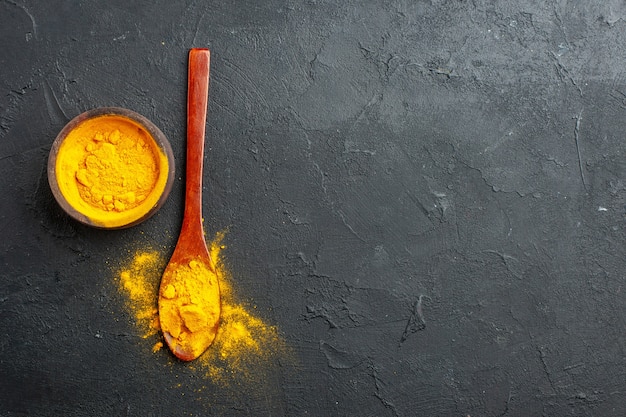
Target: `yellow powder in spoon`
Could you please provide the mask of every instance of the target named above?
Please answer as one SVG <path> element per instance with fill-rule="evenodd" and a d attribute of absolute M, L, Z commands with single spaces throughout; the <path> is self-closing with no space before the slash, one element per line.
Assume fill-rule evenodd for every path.
<path fill-rule="evenodd" d="M 217 274 L 203 261 L 199 259 L 194 259 L 182 264 L 172 263 L 168 265 L 169 271 L 167 277 L 163 277 L 161 293 L 159 304 L 160 323 L 162 332 L 169 337 L 168 343 L 173 352 L 185 352 L 185 360 L 198 357 L 214 340 L 219 322 L 221 304 Z M 181 358 L 180 353 L 176 355 Z M 186 357 L 191 354 L 191 358 Z"/>

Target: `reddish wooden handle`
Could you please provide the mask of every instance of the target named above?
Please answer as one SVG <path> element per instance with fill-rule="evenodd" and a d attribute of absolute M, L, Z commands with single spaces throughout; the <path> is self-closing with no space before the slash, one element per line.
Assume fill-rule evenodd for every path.
<path fill-rule="evenodd" d="M 206 49 L 195 48 L 190 50 L 189 57 L 188 81 L 187 118 L 187 152 L 186 185 L 185 207 L 183 225 L 183 229 L 188 228 L 196 229 L 202 233 L 202 174 L 204 153 L 205 129 L 207 113 L 210 69 L 210 51 Z"/>

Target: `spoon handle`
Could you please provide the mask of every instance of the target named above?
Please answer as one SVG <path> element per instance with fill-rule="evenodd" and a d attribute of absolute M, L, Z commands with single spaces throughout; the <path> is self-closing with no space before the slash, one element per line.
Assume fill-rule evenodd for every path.
<path fill-rule="evenodd" d="M 182 230 L 188 229 L 199 231 L 204 241 L 202 222 L 202 174 L 204 153 L 205 129 L 207 114 L 210 68 L 210 50 L 201 48 L 195 48 L 190 50 L 189 56 L 187 114 L 187 153 L 185 206 Z"/>

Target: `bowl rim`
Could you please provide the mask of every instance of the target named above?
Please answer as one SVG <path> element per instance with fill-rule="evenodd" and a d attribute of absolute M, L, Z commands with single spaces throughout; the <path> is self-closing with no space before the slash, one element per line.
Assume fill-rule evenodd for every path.
<path fill-rule="evenodd" d="M 52 192 L 57 202 L 66 213 L 72 218 L 83 224 L 100 229 L 121 229 L 131 227 L 143 222 L 153 216 L 167 200 L 173 186 L 175 171 L 175 161 L 171 145 L 164 133 L 152 122 L 144 116 L 129 109 L 118 107 L 98 107 L 79 114 L 69 121 L 57 135 L 52 144 L 48 158 L 47 171 L 48 181 Z M 148 132 L 156 144 L 164 154 L 168 163 L 168 171 L 165 186 L 156 204 L 140 217 L 127 223 L 113 226 L 108 226 L 95 222 L 72 206 L 67 200 L 59 188 L 56 172 L 56 163 L 59 151 L 63 141 L 67 138 L 68 134 L 85 121 L 103 116 L 112 116 L 125 117 L 138 124 Z"/>

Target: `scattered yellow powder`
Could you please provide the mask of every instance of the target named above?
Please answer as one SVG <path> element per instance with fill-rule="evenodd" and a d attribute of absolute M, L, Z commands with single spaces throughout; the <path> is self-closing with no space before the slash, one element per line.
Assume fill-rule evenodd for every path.
<path fill-rule="evenodd" d="M 159 283 L 158 279 L 165 265 L 164 261 L 157 251 L 151 250 L 135 252 L 133 259 L 119 272 L 118 279 L 119 288 L 126 296 L 126 306 L 133 316 L 136 324 L 142 334 L 143 339 L 156 334 L 159 329 L 159 325 L 157 305 L 157 299 L 155 295 L 158 291 Z"/>
<path fill-rule="evenodd" d="M 190 367 L 211 381 L 225 385 L 234 384 L 238 385 L 243 382 L 261 382 L 266 372 L 270 369 L 271 359 L 279 355 L 288 355 L 288 350 L 275 327 L 267 324 L 252 313 L 250 308 L 237 300 L 231 285 L 232 279 L 220 258 L 220 252 L 224 247 L 221 243 L 225 235 L 221 231 L 210 245 L 210 253 L 220 285 L 222 310 L 217 334 L 213 343 Z M 161 276 L 166 264 L 164 257 L 157 251 L 136 251 L 133 257 L 119 273 L 119 289 L 128 299 L 127 305 L 138 327 L 146 338 L 153 337 L 152 350 L 157 353 L 163 346 L 156 306 Z"/>
<path fill-rule="evenodd" d="M 161 349 L 164 345 L 163 342 L 158 342 L 153 346 L 152 351 L 154 353 L 155 353 Z"/>
<path fill-rule="evenodd" d="M 276 327 L 269 325 L 264 321 L 253 314 L 251 307 L 238 301 L 232 286 L 234 280 L 224 265 L 220 256 L 220 251 L 225 247 L 220 244 L 224 234 L 220 234 L 210 245 L 210 252 L 219 278 L 222 301 L 222 309 L 219 328 L 213 345 L 199 359 L 200 369 L 208 379 L 224 385 L 234 385 L 241 386 L 242 382 L 248 383 L 248 387 L 254 387 L 258 388 L 267 384 L 267 375 L 271 368 L 272 359 L 278 358 L 291 360 L 291 354 L 285 342 L 280 336 Z"/>

